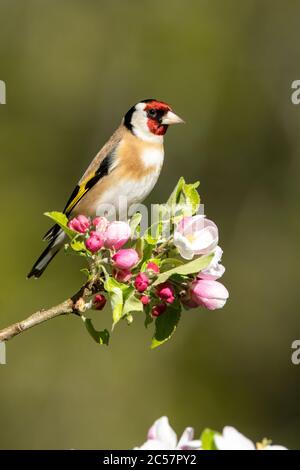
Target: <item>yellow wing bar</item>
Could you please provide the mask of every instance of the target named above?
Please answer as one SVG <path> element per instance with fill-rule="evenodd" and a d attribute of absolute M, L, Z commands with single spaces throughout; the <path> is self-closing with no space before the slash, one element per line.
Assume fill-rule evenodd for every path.
<path fill-rule="evenodd" d="M 64 210 L 64 213 L 68 216 L 72 210 L 75 206 L 80 200 L 100 179 L 108 174 L 112 168 L 114 155 L 114 149 L 112 149 L 110 153 L 104 158 L 100 164 L 98 169 L 90 175 L 79 185 L 77 185 L 68 201 Z"/>
<path fill-rule="evenodd" d="M 68 201 L 64 210 L 64 214 L 68 215 L 80 200 L 98 180 L 101 176 L 94 173 L 88 177 L 88 179 L 83 182 L 79 185 L 77 185 Z"/>

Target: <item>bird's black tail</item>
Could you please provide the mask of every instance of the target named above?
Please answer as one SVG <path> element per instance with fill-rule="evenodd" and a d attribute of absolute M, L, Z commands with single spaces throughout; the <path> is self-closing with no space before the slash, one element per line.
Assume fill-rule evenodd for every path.
<path fill-rule="evenodd" d="M 39 278 L 42 274 L 48 265 L 63 245 L 65 237 L 63 230 L 58 230 L 52 239 L 47 247 L 42 253 L 36 262 L 27 276 L 27 278 L 36 277 L 34 278 Z"/>

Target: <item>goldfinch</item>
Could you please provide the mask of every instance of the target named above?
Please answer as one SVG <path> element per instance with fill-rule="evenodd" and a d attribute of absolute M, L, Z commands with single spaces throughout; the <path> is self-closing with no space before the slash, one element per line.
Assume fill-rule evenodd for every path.
<path fill-rule="evenodd" d="M 90 217 L 98 216 L 104 204 L 110 204 L 117 207 L 120 197 L 125 198 L 128 206 L 134 203 L 140 203 L 146 198 L 155 185 L 160 174 L 164 158 L 163 139 L 169 125 L 185 122 L 174 113 L 169 105 L 164 102 L 153 99 L 146 99 L 136 104 L 125 114 L 120 125 L 92 161 L 72 193 L 65 207 L 64 212 L 69 219 L 81 214 Z M 50 262 L 64 244 L 66 239 L 65 234 L 58 225 L 54 225 L 46 234 L 44 239 L 50 243 L 38 259 L 27 276 L 39 278 Z"/>

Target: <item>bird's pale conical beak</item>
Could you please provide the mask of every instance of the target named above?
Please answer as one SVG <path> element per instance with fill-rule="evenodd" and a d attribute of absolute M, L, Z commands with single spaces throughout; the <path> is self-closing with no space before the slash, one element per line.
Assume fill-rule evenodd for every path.
<path fill-rule="evenodd" d="M 172 111 L 168 111 L 166 115 L 164 116 L 162 120 L 162 124 L 167 125 L 177 124 L 184 123 L 184 121 L 177 115 L 173 112 Z"/>

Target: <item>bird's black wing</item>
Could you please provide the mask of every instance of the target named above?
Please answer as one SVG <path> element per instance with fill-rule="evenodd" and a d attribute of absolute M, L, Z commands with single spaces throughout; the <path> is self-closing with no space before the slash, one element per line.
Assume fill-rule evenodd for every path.
<path fill-rule="evenodd" d="M 63 212 L 68 217 L 73 209 L 87 192 L 101 179 L 109 173 L 113 164 L 114 157 L 114 153 L 115 149 L 113 149 L 101 162 L 97 170 L 89 175 L 86 179 L 76 186 L 71 195 L 65 207 Z M 55 237 L 61 228 L 56 224 L 45 234 L 43 240 L 51 242 Z"/>

